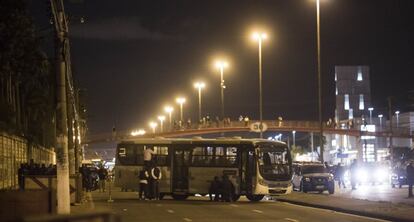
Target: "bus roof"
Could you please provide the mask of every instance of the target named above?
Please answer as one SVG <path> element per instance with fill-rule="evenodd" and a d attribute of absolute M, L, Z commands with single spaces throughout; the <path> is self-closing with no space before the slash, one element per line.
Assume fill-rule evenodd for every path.
<path fill-rule="evenodd" d="M 265 139 L 255 138 L 251 139 L 236 137 L 221 137 L 212 139 L 208 138 L 197 137 L 191 138 L 167 138 L 157 137 L 155 138 L 141 138 L 121 141 L 120 144 L 177 144 L 181 143 L 186 144 L 201 143 L 224 144 L 254 144 L 262 142 L 275 143 L 281 145 L 287 145 L 283 142 L 279 141 L 273 141 Z"/>

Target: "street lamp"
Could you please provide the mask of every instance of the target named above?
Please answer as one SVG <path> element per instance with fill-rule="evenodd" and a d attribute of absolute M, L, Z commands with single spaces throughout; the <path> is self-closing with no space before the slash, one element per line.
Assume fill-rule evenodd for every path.
<path fill-rule="evenodd" d="M 378 117 L 379 117 L 380 127 L 382 127 L 382 122 L 383 114 L 379 114 Z"/>
<path fill-rule="evenodd" d="M 319 121 L 320 135 L 319 139 L 320 145 L 320 154 L 321 162 L 324 162 L 324 157 L 323 153 L 324 153 L 323 135 L 323 131 L 322 112 L 322 87 L 321 72 L 320 49 L 320 0 L 316 0 L 316 11 L 317 17 L 316 15 L 317 23 L 317 66 L 318 86 L 318 105 Z"/>
<path fill-rule="evenodd" d="M 177 99 L 176 97 L 176 101 L 180 106 L 180 119 L 182 125 L 183 122 L 183 105 L 186 101 L 186 99 L 182 97 L 178 97 Z"/>
<path fill-rule="evenodd" d="M 224 83 L 224 68 L 226 68 L 228 67 L 228 63 L 226 61 L 222 60 L 217 60 L 215 64 L 216 68 L 218 68 L 220 72 L 220 80 L 221 98 L 221 117 L 223 121 L 224 119 L 224 90 L 226 87 Z"/>
<path fill-rule="evenodd" d="M 150 128 L 152 129 L 152 133 L 155 134 L 155 130 L 158 124 L 155 122 L 151 121 L 149 124 Z"/>
<path fill-rule="evenodd" d="M 198 101 L 199 99 L 198 104 L 198 119 L 200 122 L 201 118 L 201 91 L 204 87 L 205 89 L 205 83 L 203 82 L 196 82 L 195 84 L 194 82 L 194 86 L 198 91 Z"/>
<path fill-rule="evenodd" d="M 396 121 L 397 125 L 397 129 L 399 126 L 399 117 L 400 111 L 395 111 L 396 117 L 396 119 L 397 123 Z"/>
<path fill-rule="evenodd" d="M 161 115 L 162 116 L 158 116 L 158 120 L 160 121 L 160 129 L 162 133 L 163 131 L 163 123 L 165 119 L 165 116 Z"/>
<path fill-rule="evenodd" d="M 296 131 L 292 131 L 293 137 L 293 146 L 296 146 L 295 139 L 295 137 Z"/>
<path fill-rule="evenodd" d="M 171 129 L 172 123 L 172 113 L 174 109 L 172 109 L 174 108 L 170 106 L 166 106 L 164 107 L 165 113 L 166 111 L 169 115 L 169 125 Z"/>
<path fill-rule="evenodd" d="M 375 109 L 373 107 L 369 107 L 368 109 L 370 114 L 370 124 L 372 124 L 372 111 Z"/>
<path fill-rule="evenodd" d="M 263 138 L 263 125 L 262 127 L 263 121 L 263 109 L 262 90 L 262 44 L 263 40 L 267 39 L 267 34 L 263 32 L 254 32 L 252 36 L 253 39 L 258 42 L 258 46 L 259 66 L 259 111 L 260 127 L 259 125 L 260 131 L 260 138 Z"/>

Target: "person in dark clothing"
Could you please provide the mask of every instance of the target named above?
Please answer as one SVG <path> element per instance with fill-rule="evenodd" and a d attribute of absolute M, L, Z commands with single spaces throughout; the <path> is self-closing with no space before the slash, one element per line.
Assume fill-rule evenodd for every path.
<path fill-rule="evenodd" d="M 341 167 L 341 163 L 338 163 L 338 164 L 335 170 L 335 177 L 338 181 L 338 185 L 340 189 L 342 184 L 343 188 L 346 188 L 345 181 L 344 182 L 345 173 L 345 169 L 342 165 Z"/>
<path fill-rule="evenodd" d="M 214 201 L 219 201 L 220 199 L 220 193 L 221 185 L 221 181 L 220 181 L 218 176 L 215 176 L 213 181 L 212 181 L 210 185 L 209 192 L 210 201 L 213 201 L 213 193 L 214 195 Z"/>
<path fill-rule="evenodd" d="M 234 191 L 234 187 L 232 183 L 229 179 L 227 175 L 223 175 L 222 180 L 222 201 L 229 202 L 233 201 Z"/>
<path fill-rule="evenodd" d="M 107 170 L 102 166 L 98 171 L 99 181 L 99 191 L 105 192 L 105 182 L 107 178 L 108 174 Z"/>
<path fill-rule="evenodd" d="M 147 170 L 146 169 L 142 169 L 139 174 L 139 199 L 141 200 L 145 200 L 145 199 L 148 195 L 148 185 L 149 175 Z"/>
<path fill-rule="evenodd" d="M 19 188 L 20 190 L 24 190 L 25 188 L 24 184 L 25 185 L 24 181 L 25 175 L 27 172 L 26 173 L 26 168 L 25 164 L 21 164 L 19 169 L 18 170 L 18 182 Z"/>
<path fill-rule="evenodd" d="M 408 197 L 410 198 L 414 197 L 413 194 L 414 175 L 414 169 L 413 162 L 410 162 L 407 167 L 406 172 L 407 170 L 407 175 L 408 191 Z"/>
<path fill-rule="evenodd" d="M 160 198 L 159 185 L 159 181 L 162 177 L 162 175 L 161 170 L 157 167 L 153 167 L 150 171 L 150 187 L 152 196 L 155 200 L 159 200 Z"/>

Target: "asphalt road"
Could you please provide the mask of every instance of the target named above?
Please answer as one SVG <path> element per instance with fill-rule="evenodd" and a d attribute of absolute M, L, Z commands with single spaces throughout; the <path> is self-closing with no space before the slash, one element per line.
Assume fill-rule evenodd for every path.
<path fill-rule="evenodd" d="M 167 198 L 161 201 L 139 201 L 136 197 L 136 192 L 117 192 L 113 194 L 114 203 L 107 203 L 107 194 L 97 193 L 95 192 L 89 195 L 90 201 L 82 206 L 78 206 L 72 207 L 72 212 L 82 212 L 96 210 L 108 210 L 121 216 L 122 222 L 143 221 L 175 221 L 179 222 L 200 221 L 224 221 L 228 222 L 235 221 L 287 221 L 296 222 L 301 221 L 306 222 L 319 221 L 340 222 L 351 221 L 355 222 L 364 221 L 383 221 L 375 219 L 336 212 L 328 210 L 299 206 L 286 203 L 271 201 L 263 201 L 255 203 L 250 202 L 243 198 L 236 202 L 231 203 L 215 202 L 210 202 L 206 197 L 194 197 L 190 198 L 185 201 L 177 201 Z"/>

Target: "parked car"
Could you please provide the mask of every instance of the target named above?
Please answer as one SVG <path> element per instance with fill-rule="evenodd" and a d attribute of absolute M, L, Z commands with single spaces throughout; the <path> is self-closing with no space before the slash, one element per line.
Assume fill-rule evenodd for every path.
<path fill-rule="evenodd" d="M 306 192 L 313 191 L 317 191 L 321 193 L 325 191 L 329 191 L 329 194 L 333 194 L 335 189 L 334 180 L 333 176 L 326 167 L 322 164 L 313 163 L 311 164 L 301 164 L 295 165 L 294 173 L 292 182 L 293 184 L 293 189 L 300 191 Z"/>

